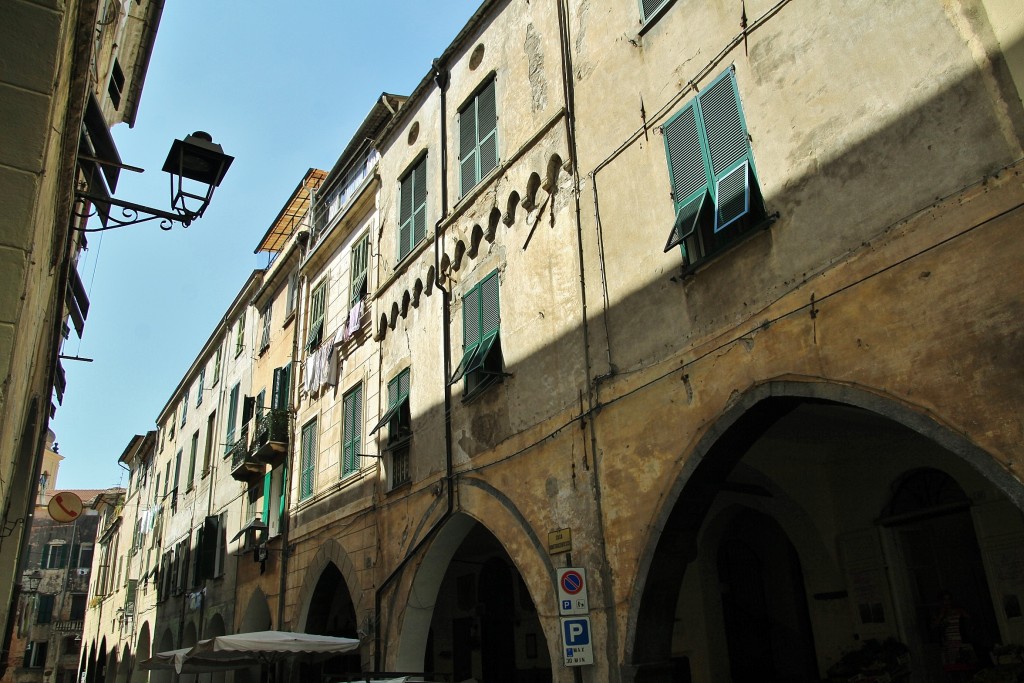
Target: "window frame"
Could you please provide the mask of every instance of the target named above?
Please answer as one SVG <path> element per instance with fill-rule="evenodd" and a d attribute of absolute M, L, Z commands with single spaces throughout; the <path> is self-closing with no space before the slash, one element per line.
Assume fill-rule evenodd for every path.
<path fill-rule="evenodd" d="M 246 311 L 243 310 L 237 322 L 235 345 L 235 358 L 239 357 L 244 349 L 244 330 L 246 318 Z"/>
<path fill-rule="evenodd" d="M 463 295 L 463 356 L 449 380 L 449 386 L 462 379 L 464 383 L 463 401 L 468 401 L 505 377 L 500 335 L 500 280 L 498 271 L 494 270 L 483 278 Z M 485 300 L 487 289 L 493 280 L 493 314 L 488 317 L 486 309 L 489 302 Z"/>
<path fill-rule="evenodd" d="M 238 407 L 240 391 L 240 383 L 236 383 L 232 388 L 229 395 L 228 406 L 228 414 L 226 424 L 225 451 L 223 456 L 229 455 L 235 442 L 236 428 L 235 424 L 238 417 Z"/>
<path fill-rule="evenodd" d="M 498 130 L 497 81 L 496 74 L 491 73 L 459 109 L 458 165 L 460 197 L 464 197 L 495 169 L 500 165 L 499 139 Z M 493 127 L 485 133 L 481 134 L 481 104 L 492 104 L 494 121 Z M 493 158 L 488 157 L 488 167 L 481 163 L 484 145 L 493 140 Z M 467 163 L 471 158 L 473 167 L 467 183 Z M 469 113 L 472 113 L 472 130 L 466 129 L 470 122 Z"/>
<path fill-rule="evenodd" d="M 261 312 L 261 334 L 259 352 L 262 353 L 269 349 L 271 337 L 272 302 L 269 302 Z"/>
<path fill-rule="evenodd" d="M 310 293 L 310 320 L 307 329 L 306 348 L 308 354 L 320 346 L 323 338 L 323 329 L 326 317 L 328 288 L 329 278 L 325 276 Z"/>
<path fill-rule="evenodd" d="M 350 252 L 350 287 L 349 306 L 350 310 L 366 297 L 368 292 L 368 284 L 370 245 L 370 234 L 368 230 L 353 242 Z"/>
<path fill-rule="evenodd" d="M 426 218 L 428 193 L 427 176 L 427 154 L 421 154 L 409 167 L 399 180 L 398 231 L 397 235 L 398 249 L 398 262 L 401 262 L 413 252 L 418 244 L 426 238 Z M 417 195 L 420 191 L 422 195 L 421 200 L 417 203 Z M 419 225 L 419 233 L 416 232 Z"/>

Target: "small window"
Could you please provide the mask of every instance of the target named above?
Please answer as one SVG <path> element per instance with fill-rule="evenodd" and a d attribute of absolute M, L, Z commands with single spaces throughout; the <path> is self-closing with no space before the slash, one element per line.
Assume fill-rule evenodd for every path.
<path fill-rule="evenodd" d="M 68 548 L 64 542 L 54 542 L 43 546 L 40 567 L 43 569 L 51 569 L 66 568 L 68 559 L 67 554 Z"/>
<path fill-rule="evenodd" d="M 464 378 L 464 400 L 471 398 L 504 377 L 500 335 L 499 279 L 495 270 L 463 296 L 463 357 L 449 381 L 450 385 Z"/>
<path fill-rule="evenodd" d="M 215 357 L 212 381 L 211 382 L 211 387 L 218 385 L 221 369 L 222 349 L 218 348 L 216 352 Z"/>
<path fill-rule="evenodd" d="M 235 442 L 236 424 L 240 390 L 240 384 L 236 384 L 232 389 L 229 396 L 228 411 L 226 433 L 225 455 L 229 453 Z"/>
<path fill-rule="evenodd" d="M 350 259 L 350 293 L 349 308 L 352 309 L 367 296 L 368 288 L 369 240 L 369 233 L 365 233 L 352 247 Z"/>
<path fill-rule="evenodd" d="M 186 387 L 182 401 L 181 410 L 180 425 L 182 428 L 185 427 L 187 419 L 187 412 L 189 400 L 189 391 Z"/>
<path fill-rule="evenodd" d="M 244 309 L 237 323 L 236 329 L 235 350 L 235 356 L 238 357 L 242 352 L 244 348 L 244 337 L 245 319 L 246 317 Z"/>
<path fill-rule="evenodd" d="M 492 77 L 459 112 L 460 128 L 459 154 L 461 195 L 464 196 L 498 165 L 497 115 L 496 106 L 495 81 Z"/>
<path fill-rule="evenodd" d="M 187 490 L 191 490 L 194 485 L 196 463 L 198 454 L 199 434 L 198 429 L 192 436 L 190 448 L 190 452 L 187 479 Z"/>
<path fill-rule="evenodd" d="M 300 447 L 300 466 L 299 499 L 303 500 L 312 496 L 315 485 L 316 452 L 317 446 L 317 421 L 315 418 L 302 427 Z"/>
<path fill-rule="evenodd" d="M 406 368 L 388 383 L 388 409 L 375 427 L 371 431 L 371 435 L 384 426 L 388 426 L 387 448 L 390 450 L 396 448 L 409 441 L 412 434 L 409 396 L 410 390 L 410 369 Z"/>
<path fill-rule="evenodd" d="M 197 388 L 196 395 L 196 407 L 202 406 L 206 370 L 204 366 L 200 371 Z"/>
<path fill-rule="evenodd" d="M 272 305 L 268 304 L 261 313 L 261 329 L 260 352 L 261 353 L 267 350 L 270 346 Z"/>
<path fill-rule="evenodd" d="M 36 624 L 47 624 L 51 623 L 52 619 L 54 603 L 54 595 L 46 594 L 37 594 L 37 613 Z"/>
<path fill-rule="evenodd" d="M 119 110 L 125 83 L 125 76 L 117 58 L 115 58 L 112 65 L 110 78 L 108 86 L 108 94 L 115 109 Z"/>
<path fill-rule="evenodd" d="M 33 641 L 26 644 L 24 663 L 25 668 L 41 668 L 45 666 L 48 646 L 48 641 Z"/>
<path fill-rule="evenodd" d="M 342 477 L 358 472 L 360 465 L 361 436 L 363 431 L 362 414 L 362 385 L 360 384 L 344 396 L 343 406 L 344 425 L 342 461 Z"/>
<path fill-rule="evenodd" d="M 286 320 L 294 314 L 297 299 L 298 289 L 298 272 L 294 271 L 289 274 L 287 285 L 286 306 L 285 316 Z"/>
<path fill-rule="evenodd" d="M 328 283 L 325 278 L 312 293 L 310 301 L 310 319 L 306 343 L 307 352 L 311 352 L 316 349 L 320 345 L 323 335 L 323 329 L 325 317 L 327 296 L 327 287 Z"/>
<path fill-rule="evenodd" d="M 663 128 L 676 216 L 665 247 L 666 252 L 676 246 L 682 247 L 685 266 L 694 266 L 727 246 L 755 226 L 764 224 L 766 214 L 756 177 L 748 135 L 733 71 L 729 69 L 668 121 Z"/>
<path fill-rule="evenodd" d="M 400 181 L 400 188 L 398 250 L 398 260 L 402 260 L 425 238 L 426 230 L 426 156 L 411 168 Z"/>

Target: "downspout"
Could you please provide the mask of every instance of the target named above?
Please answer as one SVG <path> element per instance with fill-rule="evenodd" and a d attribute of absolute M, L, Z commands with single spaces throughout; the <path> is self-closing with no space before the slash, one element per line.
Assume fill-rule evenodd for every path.
<path fill-rule="evenodd" d="M 570 32 L 564 0 L 558 0 L 557 4 L 562 65 L 561 75 L 566 112 L 566 131 L 573 178 L 573 197 L 575 205 L 581 311 L 581 324 L 583 336 L 587 402 L 587 414 L 590 418 L 590 423 L 584 418 L 581 422 L 581 428 L 586 429 L 589 425 L 589 435 L 596 522 L 603 565 L 608 567 L 599 469 L 596 462 L 598 447 L 595 425 L 597 413 L 600 409 L 600 399 L 597 394 L 598 388 L 594 381 L 590 354 L 591 346 L 587 310 L 585 260 L 580 200 L 580 181 L 575 130 L 575 102 L 572 76 L 573 72 Z M 614 643 L 618 642 L 615 602 L 609 600 L 607 624 L 608 634 L 606 652 L 610 672 L 621 666 Z M 599 575 L 602 592 L 607 596 L 613 595 L 613 588 L 609 571 L 601 571 Z M 581 680 L 581 671 L 578 666 L 574 669 L 576 682 Z"/>
<path fill-rule="evenodd" d="M 443 371 L 445 430 L 444 435 L 447 504 L 444 513 L 434 522 L 421 539 L 407 554 L 375 591 L 375 650 L 374 654 L 375 670 L 381 670 L 382 662 L 381 614 L 383 594 L 402 573 L 407 565 L 434 536 L 451 516 L 454 510 L 454 481 L 451 416 L 451 388 L 448 382 L 451 372 L 450 333 L 449 317 L 450 309 L 450 293 L 443 285 L 440 270 L 441 226 L 449 211 L 447 181 L 448 166 L 447 153 L 447 104 L 446 93 L 449 83 L 449 74 L 440 61 L 435 59 L 432 65 L 434 81 L 440 91 L 440 167 L 441 189 L 441 215 L 435 223 L 434 250 L 435 285 L 441 293 L 442 304 Z"/>

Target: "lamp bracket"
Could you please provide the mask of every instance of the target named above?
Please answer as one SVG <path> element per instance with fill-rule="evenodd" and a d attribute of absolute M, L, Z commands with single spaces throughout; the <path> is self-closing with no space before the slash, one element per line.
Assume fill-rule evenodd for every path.
<path fill-rule="evenodd" d="M 107 220 L 109 224 L 98 228 L 75 228 L 76 230 L 87 233 L 104 231 L 151 221 L 158 220 L 160 228 L 164 230 L 172 230 L 174 222 L 180 223 L 182 227 L 187 228 L 200 214 L 192 212 L 186 209 L 179 213 L 166 211 L 114 198 L 101 197 L 82 191 L 75 191 L 76 198 L 95 206 L 104 206 L 108 211 Z M 83 219 L 96 215 L 95 211 L 83 213 L 75 212 L 76 217 Z M 121 209 L 122 219 L 116 216 L 110 207 L 117 207 Z"/>

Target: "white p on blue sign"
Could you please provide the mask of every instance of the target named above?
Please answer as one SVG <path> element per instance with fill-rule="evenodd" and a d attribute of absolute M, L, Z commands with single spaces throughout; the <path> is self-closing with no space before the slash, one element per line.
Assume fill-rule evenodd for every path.
<path fill-rule="evenodd" d="M 563 658 L 565 666 L 577 666 L 593 664 L 593 650 L 591 636 L 591 625 L 589 616 L 584 617 L 561 618 L 561 626 L 563 646 Z"/>

